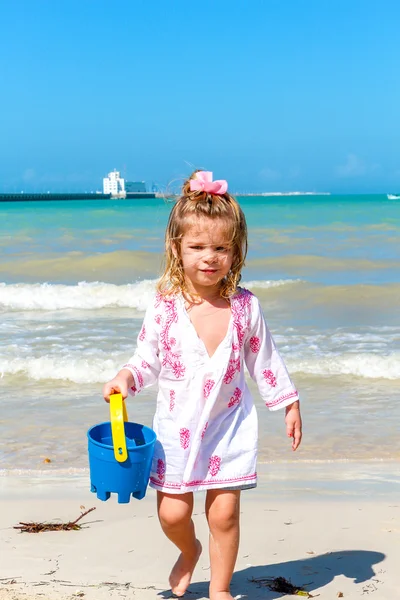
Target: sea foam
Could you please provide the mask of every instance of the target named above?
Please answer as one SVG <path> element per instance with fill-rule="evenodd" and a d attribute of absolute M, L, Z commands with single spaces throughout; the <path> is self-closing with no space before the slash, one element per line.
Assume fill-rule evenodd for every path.
<path fill-rule="evenodd" d="M 395 380 L 400 379 L 400 352 L 394 352 L 385 356 L 371 353 L 348 353 L 339 355 L 331 355 L 315 358 L 307 358 L 300 360 L 288 361 L 288 366 L 291 373 L 299 373 L 320 376 L 357 376 L 362 378 L 375 379 L 381 378 L 391 380 Z"/>
<path fill-rule="evenodd" d="M 14 375 L 23 376 L 33 381 L 50 380 L 62 380 L 77 384 L 94 383 L 102 383 L 112 378 L 125 361 L 123 353 L 108 359 L 102 352 L 95 356 L 77 352 L 61 356 L 24 357 L 0 358 L 0 378 Z M 353 376 L 369 379 L 378 379 L 395 380 L 400 379 L 400 352 L 394 352 L 385 356 L 369 353 L 346 354 L 338 355 L 330 354 L 323 356 L 300 359 L 285 357 L 289 372 L 315 376 Z"/>
<path fill-rule="evenodd" d="M 68 309 L 88 310 L 108 308 L 132 308 L 142 312 L 146 309 L 155 291 L 156 280 L 144 280 L 137 283 L 121 285 L 99 282 L 80 282 L 76 285 L 69 285 L 42 283 L 32 284 L 8 284 L 0 283 L 0 308 L 17 311 L 24 311 L 37 310 L 50 311 Z"/>
<path fill-rule="evenodd" d="M 100 282 L 80 282 L 76 285 L 68 285 L 44 283 L 28 284 L 10 284 L 0 283 L 0 308 L 15 311 L 51 311 L 67 309 L 90 310 L 109 308 L 131 308 L 141 312 L 145 311 L 155 292 L 157 280 L 143 280 L 135 283 L 122 285 Z M 251 281 L 242 285 L 252 290 L 259 288 L 266 289 L 295 283 L 295 280 L 282 280 Z"/>

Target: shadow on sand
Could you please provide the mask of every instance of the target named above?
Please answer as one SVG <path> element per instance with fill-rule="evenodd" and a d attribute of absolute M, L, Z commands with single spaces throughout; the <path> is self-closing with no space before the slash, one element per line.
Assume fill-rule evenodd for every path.
<path fill-rule="evenodd" d="M 342 575 L 352 580 L 356 584 L 366 583 L 376 576 L 373 566 L 385 559 L 385 554 L 378 552 L 355 550 L 334 552 L 286 562 L 263 566 L 252 566 L 234 573 L 232 581 L 231 592 L 233 597 L 238 596 L 243 600 L 277 600 L 287 596 L 271 591 L 267 588 L 256 583 L 251 579 L 284 577 L 297 586 L 304 586 L 306 590 L 312 594 L 314 590 L 321 588 L 332 582 L 336 576 Z M 199 583 L 195 582 L 191 584 L 184 598 L 208 598 L 208 581 Z M 159 593 L 162 598 L 174 598 L 170 589 Z M 340 583 L 335 593 L 340 591 Z M 301 598 L 298 596 L 290 596 L 294 598 Z"/>

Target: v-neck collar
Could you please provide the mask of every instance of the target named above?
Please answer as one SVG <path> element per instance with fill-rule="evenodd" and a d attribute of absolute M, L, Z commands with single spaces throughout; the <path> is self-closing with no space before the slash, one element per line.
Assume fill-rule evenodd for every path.
<path fill-rule="evenodd" d="M 196 329 L 191 320 L 188 312 L 185 305 L 185 299 L 181 293 L 180 298 L 183 313 L 188 321 L 191 329 L 199 344 L 201 345 L 205 352 L 206 358 L 210 361 L 219 353 L 220 349 L 226 345 L 226 341 L 231 334 L 233 322 L 232 305 L 231 299 L 229 302 L 231 310 L 230 317 L 226 333 L 224 337 L 219 344 L 212 355 L 210 356 L 207 349 L 205 344 L 198 334 Z"/>

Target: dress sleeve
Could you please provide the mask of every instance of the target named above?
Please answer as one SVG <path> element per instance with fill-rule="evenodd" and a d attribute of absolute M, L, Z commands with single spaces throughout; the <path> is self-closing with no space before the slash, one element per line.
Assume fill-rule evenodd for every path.
<path fill-rule="evenodd" d="M 157 382 L 161 369 L 161 363 L 159 357 L 159 338 L 157 325 L 155 319 L 155 314 L 154 301 L 149 306 L 146 312 L 142 327 L 137 339 L 137 346 L 134 354 L 122 368 L 130 370 L 134 378 L 135 384 L 129 391 L 130 395 L 136 396 L 143 388 L 151 386 Z"/>
<path fill-rule="evenodd" d="M 251 377 L 257 384 L 260 394 L 269 410 L 277 410 L 291 404 L 300 398 L 290 378 L 285 365 L 275 345 L 274 341 L 266 323 L 263 313 L 257 298 L 253 296 L 251 308 L 251 323 L 250 330 L 245 340 L 244 347 L 244 356 L 246 365 Z"/>

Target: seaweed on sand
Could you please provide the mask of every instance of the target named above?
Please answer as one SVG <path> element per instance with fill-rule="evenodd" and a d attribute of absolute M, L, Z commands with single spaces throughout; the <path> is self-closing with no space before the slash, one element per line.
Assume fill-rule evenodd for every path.
<path fill-rule="evenodd" d="M 82 527 L 78 522 L 89 513 L 93 511 L 97 507 L 93 507 L 88 510 L 84 512 L 74 521 L 70 521 L 66 523 L 35 522 L 19 522 L 19 525 L 13 527 L 14 529 L 18 529 L 22 532 L 34 533 L 38 533 L 48 531 L 55 531 L 78 530 Z"/>
<path fill-rule="evenodd" d="M 306 597 L 307 598 L 313 598 L 318 595 L 312 595 L 306 590 L 302 587 L 295 586 L 288 580 L 283 577 L 268 577 L 266 578 L 253 578 L 249 580 L 260 585 L 258 586 L 263 586 L 267 587 L 271 590 L 283 594 L 289 594 Z"/>

